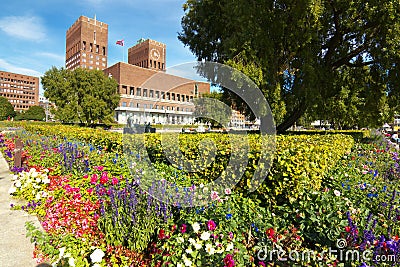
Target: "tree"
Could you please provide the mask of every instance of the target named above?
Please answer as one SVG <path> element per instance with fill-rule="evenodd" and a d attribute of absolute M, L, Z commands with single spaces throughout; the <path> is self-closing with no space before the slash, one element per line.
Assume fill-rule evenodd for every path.
<path fill-rule="evenodd" d="M 44 108 L 39 106 L 30 106 L 29 109 L 17 116 L 19 120 L 28 120 L 43 121 L 45 118 L 46 117 Z"/>
<path fill-rule="evenodd" d="M 0 96 L 0 120 L 5 120 L 9 118 L 14 117 L 16 114 L 13 107 L 7 98 Z"/>
<path fill-rule="evenodd" d="M 78 68 L 72 71 L 63 68 L 59 69 L 53 67 L 45 73 L 42 79 L 42 83 L 44 91 L 44 96 L 54 103 L 57 107 L 54 111 L 55 117 L 63 122 L 79 122 L 87 125 L 91 125 L 97 122 L 111 121 L 116 107 L 118 106 L 120 96 L 117 91 L 118 84 L 114 79 L 105 76 L 103 72 L 99 70 L 90 70 Z"/>
<path fill-rule="evenodd" d="M 199 98 L 194 98 L 193 102 L 195 106 L 195 110 L 193 114 L 196 118 L 195 122 L 210 123 L 212 127 L 228 127 L 231 117 L 232 113 L 229 105 L 225 104 L 222 100 L 222 94 L 214 91 L 208 94 L 204 94 Z"/>
<path fill-rule="evenodd" d="M 182 19 L 182 31 L 178 37 L 200 60 L 215 61 L 228 64 L 239 69 L 256 83 L 263 92 L 269 103 L 274 114 L 278 131 L 284 131 L 296 122 L 307 111 L 317 112 L 316 116 L 328 116 L 339 121 L 335 107 L 343 108 L 347 101 L 356 102 L 349 111 L 355 122 L 368 126 L 375 126 L 392 116 L 395 109 L 399 108 L 400 92 L 399 66 L 400 58 L 400 2 L 396 0 L 380 1 L 348 0 L 325 0 L 321 1 L 307 0 L 298 1 L 280 0 L 188 0 L 184 6 L 185 15 Z M 224 89 L 225 98 L 240 103 L 236 106 L 246 108 L 236 96 Z M 364 114 L 362 109 L 369 109 Z"/>

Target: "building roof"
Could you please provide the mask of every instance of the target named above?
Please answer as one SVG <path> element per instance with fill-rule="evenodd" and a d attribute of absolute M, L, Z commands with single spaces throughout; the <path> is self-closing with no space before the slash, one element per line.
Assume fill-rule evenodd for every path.
<path fill-rule="evenodd" d="M 122 62 L 119 62 L 109 67 L 104 69 L 105 75 L 112 74 L 114 79 L 116 79 L 118 83 L 123 84 L 132 84 L 132 78 L 134 78 L 136 86 L 142 86 L 140 87 L 150 88 L 158 90 L 162 90 L 166 88 L 172 89 L 186 84 L 201 83 L 205 83 L 165 73 L 165 72 L 144 68 L 126 63 Z"/>

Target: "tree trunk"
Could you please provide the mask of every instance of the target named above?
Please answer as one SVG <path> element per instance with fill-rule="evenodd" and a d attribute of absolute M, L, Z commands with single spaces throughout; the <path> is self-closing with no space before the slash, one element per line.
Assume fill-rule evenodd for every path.
<path fill-rule="evenodd" d="M 304 103 L 300 103 L 299 107 L 297 107 L 289 117 L 284 121 L 276 127 L 277 133 L 279 134 L 283 133 L 293 125 L 305 112 L 307 108 L 307 107 Z"/>

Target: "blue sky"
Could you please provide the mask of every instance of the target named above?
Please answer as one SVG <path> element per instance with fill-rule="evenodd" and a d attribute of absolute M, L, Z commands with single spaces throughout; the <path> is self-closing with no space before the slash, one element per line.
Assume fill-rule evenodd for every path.
<path fill-rule="evenodd" d="M 84 15 L 92 18 L 96 15 L 97 19 L 109 25 L 109 36 L 108 67 L 123 59 L 123 49 L 125 49 L 125 62 L 127 57 L 127 49 L 135 44 L 139 38 L 149 38 L 165 43 L 167 47 L 167 68 L 182 63 L 196 61 L 195 57 L 177 38 L 177 33 L 181 31 L 180 21 L 184 13 L 182 7 L 185 0 L 69 0 L 12 0 L 2 4 L 0 18 L 0 70 L 42 77 L 44 72 L 53 66 L 64 67 L 65 63 L 65 35 L 67 30 L 76 20 L 79 16 Z M 126 44 L 123 48 L 114 43 L 120 39 L 124 39 Z"/>

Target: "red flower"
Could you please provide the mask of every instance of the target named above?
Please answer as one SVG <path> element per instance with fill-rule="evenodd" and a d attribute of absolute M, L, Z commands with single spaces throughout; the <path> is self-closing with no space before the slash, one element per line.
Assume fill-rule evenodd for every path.
<path fill-rule="evenodd" d="M 118 183 L 118 179 L 115 177 L 113 177 L 112 180 L 112 184 L 115 185 Z"/>
<path fill-rule="evenodd" d="M 274 239 L 274 236 L 275 232 L 273 228 L 270 228 L 266 230 L 266 232 L 267 236 L 271 239 Z"/>
<path fill-rule="evenodd" d="M 348 234 L 351 230 L 351 227 L 350 226 L 346 226 L 345 229 L 345 230 Z"/>
<path fill-rule="evenodd" d="M 158 236 L 159 239 L 165 239 L 166 238 L 165 231 L 166 230 L 160 229 Z"/>

